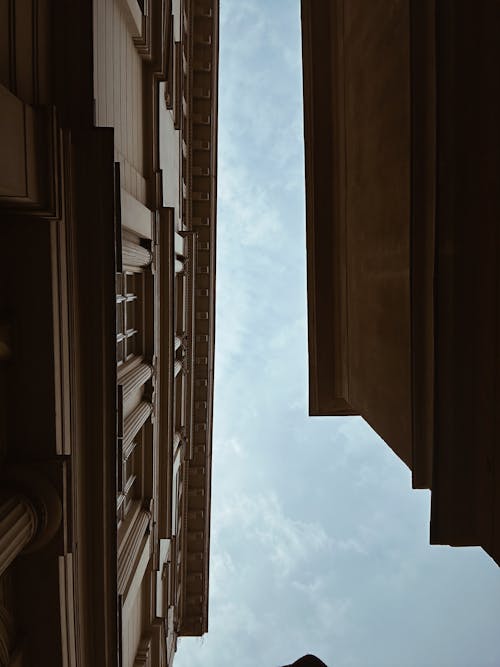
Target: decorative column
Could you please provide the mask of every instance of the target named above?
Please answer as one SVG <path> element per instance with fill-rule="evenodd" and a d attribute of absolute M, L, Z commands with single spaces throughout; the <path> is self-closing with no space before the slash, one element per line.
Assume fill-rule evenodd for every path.
<path fill-rule="evenodd" d="M 62 508 L 59 496 L 54 487 L 40 474 L 35 470 L 20 466 L 6 466 L 2 472 L 0 479 L 0 486 L 2 490 L 0 497 L 0 576 L 22 551 L 34 551 L 44 546 L 54 537 L 60 526 L 62 517 Z"/>
<path fill-rule="evenodd" d="M 4 500 L 0 504 L 0 577 L 7 568 L 21 551 L 29 544 L 37 532 L 38 523 L 39 523 L 36 510 L 28 498 L 21 493 L 17 493 Z"/>

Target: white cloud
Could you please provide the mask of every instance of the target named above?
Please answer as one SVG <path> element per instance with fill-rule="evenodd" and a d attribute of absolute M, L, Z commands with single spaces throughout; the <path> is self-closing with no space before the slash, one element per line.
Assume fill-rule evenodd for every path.
<path fill-rule="evenodd" d="M 287 577 L 302 565 L 318 551 L 328 552 L 332 546 L 332 542 L 322 526 L 315 522 L 304 522 L 285 515 L 278 499 L 273 492 L 256 494 L 252 496 L 244 494 L 227 498 L 214 523 L 219 539 L 224 539 L 220 534 L 227 530 L 232 533 L 236 529 L 244 531 L 245 540 L 253 543 L 256 548 L 262 549 L 262 557 L 272 569 L 275 576 L 279 578 Z"/>

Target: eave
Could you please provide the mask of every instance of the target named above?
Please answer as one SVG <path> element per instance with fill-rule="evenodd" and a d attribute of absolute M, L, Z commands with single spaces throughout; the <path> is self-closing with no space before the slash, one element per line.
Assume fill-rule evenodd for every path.
<path fill-rule="evenodd" d="M 308 302 L 309 376 L 309 410 L 311 415 L 343 415 L 356 414 L 349 404 L 346 298 L 345 200 L 343 93 L 343 55 L 342 32 L 336 27 L 342 24 L 341 3 L 325 3 L 302 0 L 302 35 L 306 201 L 307 280 Z"/>

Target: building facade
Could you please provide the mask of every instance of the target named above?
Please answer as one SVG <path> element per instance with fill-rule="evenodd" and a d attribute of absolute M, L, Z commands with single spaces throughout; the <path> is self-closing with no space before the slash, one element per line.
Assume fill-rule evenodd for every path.
<path fill-rule="evenodd" d="M 0 214 L 1 218 L 0 341 L 1 422 L 0 441 L 0 665 L 163 667 L 172 665 L 178 637 L 207 632 L 214 337 L 218 37 L 218 0 L 99 0 L 80 2 L 7 0 L 1 4 L 0 103 Z"/>
<path fill-rule="evenodd" d="M 500 54 L 500 12 L 496 3 L 483 3 L 471 13 L 469 4 L 455 0 L 343 1 L 302 0 L 302 18 L 307 220 L 310 411 L 311 415 L 362 415 L 412 471 L 413 487 L 432 489 L 430 542 L 457 546 L 480 545 L 500 563 L 499 406 L 499 295 L 500 133 L 496 119 L 500 112 L 500 84 L 493 67 Z"/>

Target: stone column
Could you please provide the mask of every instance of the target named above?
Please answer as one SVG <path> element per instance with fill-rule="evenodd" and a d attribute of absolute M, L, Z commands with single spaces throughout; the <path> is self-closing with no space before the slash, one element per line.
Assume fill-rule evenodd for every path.
<path fill-rule="evenodd" d="M 9 466 L 4 468 L 0 477 L 0 487 L 2 491 L 0 498 L 0 576 L 22 551 L 34 551 L 44 546 L 54 537 L 60 526 L 62 517 L 62 508 L 60 498 L 51 483 L 35 470 L 19 466 Z"/>
<path fill-rule="evenodd" d="M 36 509 L 28 498 L 21 493 L 16 493 L 0 502 L 0 577 L 7 568 L 21 551 L 29 544 L 37 532 L 38 524 L 38 519 Z"/>

